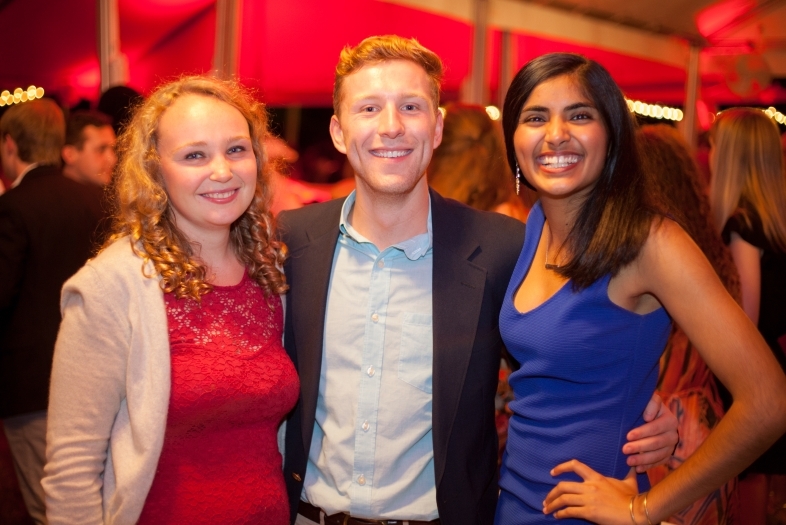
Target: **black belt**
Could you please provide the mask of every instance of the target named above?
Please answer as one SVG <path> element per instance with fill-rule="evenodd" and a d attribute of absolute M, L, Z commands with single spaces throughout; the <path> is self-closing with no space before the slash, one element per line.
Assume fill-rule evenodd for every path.
<path fill-rule="evenodd" d="M 301 500 L 298 507 L 298 514 L 318 524 L 321 524 L 321 519 L 324 515 L 324 525 L 440 525 L 439 519 L 429 521 L 411 520 L 380 520 L 355 518 L 345 513 L 337 513 L 329 516 L 321 509 Z"/>

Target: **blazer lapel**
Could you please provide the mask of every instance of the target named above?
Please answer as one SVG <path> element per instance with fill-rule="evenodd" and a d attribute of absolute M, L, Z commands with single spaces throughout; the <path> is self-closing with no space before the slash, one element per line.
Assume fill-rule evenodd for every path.
<path fill-rule="evenodd" d="M 477 240 L 463 238 L 461 226 L 457 224 L 444 199 L 432 191 L 432 215 L 434 246 L 432 297 L 433 311 L 433 435 L 436 483 L 439 485 L 445 466 L 448 442 L 459 403 L 475 338 L 477 325 L 483 299 L 487 271 L 468 260 L 480 248 Z"/>
<path fill-rule="evenodd" d="M 326 305 L 334 253 L 338 238 L 341 204 L 337 203 L 309 227 L 306 233 L 308 239 L 307 243 L 293 251 L 288 262 L 293 278 L 293 284 L 290 293 L 293 333 L 297 350 L 298 371 L 301 385 L 302 419 L 302 436 L 306 453 L 308 452 L 312 435 L 317 401 L 321 369 Z"/>

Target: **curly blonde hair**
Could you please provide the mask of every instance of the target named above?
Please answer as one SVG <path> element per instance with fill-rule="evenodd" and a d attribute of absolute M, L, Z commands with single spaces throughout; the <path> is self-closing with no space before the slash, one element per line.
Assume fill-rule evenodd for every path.
<path fill-rule="evenodd" d="M 245 266 L 249 275 L 268 293 L 284 293 L 287 287 L 282 268 L 287 249 L 276 237 L 274 219 L 270 211 L 272 192 L 263 143 L 269 133 L 267 113 L 262 103 L 256 101 L 248 90 L 235 81 L 203 76 L 189 76 L 161 86 L 145 101 L 135 109 L 132 118 L 119 138 L 119 161 L 114 185 L 115 211 L 111 234 L 103 248 L 123 237 L 129 237 L 134 252 L 152 265 L 161 279 L 160 286 L 165 293 L 174 293 L 178 298 L 189 297 L 197 301 L 213 287 L 207 280 L 208 268 L 195 254 L 190 240 L 176 227 L 174 213 L 164 186 L 157 146 L 157 132 L 162 115 L 180 96 L 195 95 L 215 98 L 237 109 L 247 121 L 257 168 L 256 190 L 248 209 L 230 226 L 230 242 L 238 258 Z"/>

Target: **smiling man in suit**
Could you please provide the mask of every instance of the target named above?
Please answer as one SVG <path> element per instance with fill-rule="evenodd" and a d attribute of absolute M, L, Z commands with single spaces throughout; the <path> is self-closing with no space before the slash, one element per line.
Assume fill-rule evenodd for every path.
<path fill-rule="evenodd" d="M 438 105 L 442 66 L 440 58 L 413 40 L 387 36 L 370 38 L 342 52 L 336 73 L 330 131 L 336 149 L 346 154 L 354 170 L 357 189 L 347 198 L 280 214 L 280 228 L 290 252 L 285 268 L 290 288 L 287 299 L 285 345 L 301 376 L 301 399 L 287 423 L 285 473 L 294 520 L 299 524 L 410 523 L 491 524 L 497 499 L 497 440 L 494 421 L 494 402 L 502 344 L 498 327 L 499 308 L 524 239 L 524 224 L 500 215 L 475 211 L 430 191 L 425 175 L 433 150 L 441 141 L 443 121 Z M 667 457 L 676 440 L 674 416 L 652 423 L 643 433 L 655 436 L 634 445 L 637 451 L 656 450 L 637 461 L 657 461 Z"/>

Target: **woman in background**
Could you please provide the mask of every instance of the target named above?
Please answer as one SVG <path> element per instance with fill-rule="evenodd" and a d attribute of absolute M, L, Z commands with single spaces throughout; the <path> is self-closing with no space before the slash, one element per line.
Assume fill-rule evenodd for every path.
<path fill-rule="evenodd" d="M 527 186 L 519 186 L 519 193 L 514 187 L 513 178 L 505 160 L 505 148 L 501 129 L 498 123 L 490 118 L 484 107 L 451 102 L 446 104 L 442 142 L 434 152 L 427 171 L 429 185 L 444 197 L 451 198 L 480 210 L 498 212 L 525 222 L 530 209 L 537 197 Z"/>
<path fill-rule="evenodd" d="M 189 77 L 160 87 L 139 107 L 120 139 L 120 162 L 116 184 L 117 212 L 112 235 L 99 254 L 65 284 L 62 301 L 63 319 L 55 350 L 50 396 L 45 487 L 49 524 L 289 523 L 289 511 L 276 438 L 277 425 L 296 402 L 299 389 L 295 368 L 282 348 L 282 306 L 279 294 L 287 290 L 283 273 L 284 247 L 277 241 L 269 208 L 271 197 L 263 143 L 268 134 L 266 112 L 239 84 L 206 77 Z"/>
<path fill-rule="evenodd" d="M 642 167 L 646 175 L 647 192 L 669 216 L 679 223 L 700 248 L 731 295 L 739 302 L 739 279 L 730 253 L 713 225 L 709 203 L 699 170 L 679 132 L 673 127 L 663 124 L 642 126 L 636 135 L 642 155 Z M 665 351 L 661 359 L 657 390 L 670 410 L 678 415 L 680 442 L 669 463 L 649 469 L 647 473 L 651 484 L 659 482 L 686 460 L 706 438 L 725 413 L 717 380 L 682 329 L 676 323 L 672 329 Z M 735 477 L 716 490 L 667 519 L 677 525 L 724 525 L 734 523 L 733 518 L 739 515 Z"/>
<path fill-rule="evenodd" d="M 712 175 L 710 196 L 715 226 L 729 246 L 740 277 L 743 309 L 757 326 L 782 368 L 786 369 L 786 183 L 778 125 L 759 109 L 735 108 L 719 113 L 710 131 L 710 167 Z M 786 437 L 783 437 L 746 470 L 740 481 L 740 498 L 752 512 L 756 510 L 759 514 L 747 516 L 747 524 L 764 524 L 766 506 L 777 509 L 781 518 L 786 518 Z"/>

